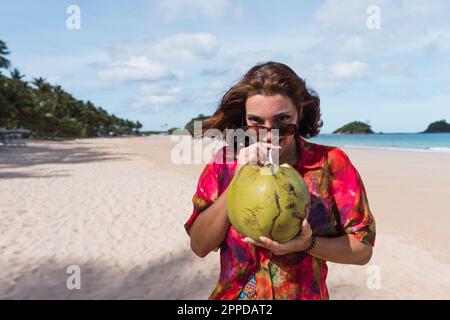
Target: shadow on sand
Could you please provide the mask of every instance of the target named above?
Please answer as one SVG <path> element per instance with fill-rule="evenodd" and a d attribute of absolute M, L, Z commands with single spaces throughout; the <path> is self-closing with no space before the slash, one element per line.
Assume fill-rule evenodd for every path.
<path fill-rule="evenodd" d="M 68 261 L 67 264 L 58 263 L 48 260 L 31 268 L 31 270 L 21 270 L 19 275 L 2 285 L 0 289 L 0 299 L 7 299 L 207 299 L 218 279 L 218 275 L 204 276 L 200 272 L 194 273 L 192 265 L 196 258 L 191 252 L 183 251 L 163 262 L 149 263 L 146 268 L 137 267 L 123 271 L 119 267 L 103 265 L 99 263 L 77 263 L 77 261 Z M 79 265 L 81 272 L 81 290 L 69 290 L 66 286 L 67 278 L 71 275 L 65 272 L 70 265 Z"/>
<path fill-rule="evenodd" d="M 46 173 L 39 173 L 21 172 L 16 169 L 27 168 L 38 165 L 59 164 L 69 164 L 86 163 L 104 161 L 127 160 L 128 153 L 116 153 L 112 154 L 107 147 L 93 147 L 89 142 L 76 142 L 75 145 L 72 141 L 52 142 L 46 142 L 34 141 L 25 146 L 5 147 L 0 147 L 0 178 L 39 178 L 65 176 L 69 174 L 61 174 L 62 171 Z M 13 171 L 7 171 L 7 169 L 13 169 Z"/>

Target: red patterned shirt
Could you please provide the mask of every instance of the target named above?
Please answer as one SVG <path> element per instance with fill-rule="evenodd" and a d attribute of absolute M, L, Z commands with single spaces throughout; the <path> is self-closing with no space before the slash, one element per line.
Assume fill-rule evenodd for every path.
<path fill-rule="evenodd" d="M 299 163 L 294 167 L 305 180 L 311 195 L 311 207 L 308 219 L 315 237 L 337 237 L 347 234 L 352 234 L 360 241 L 373 247 L 375 240 L 375 222 L 370 210 L 364 186 L 359 174 L 345 153 L 340 148 L 310 143 L 297 135 L 296 139 L 299 149 Z M 242 242 L 243 237 L 231 225 L 220 247 L 220 256 L 221 270 L 219 280 L 209 299 L 236 299 L 252 275 L 256 278 L 256 295 L 258 299 L 329 299 L 326 285 L 327 269 L 326 261 L 314 257 L 303 252 L 295 252 L 280 256 L 274 255 L 266 249 Z M 194 209 L 185 226 L 188 233 L 197 216 L 209 206 L 225 191 L 234 175 L 237 161 L 224 161 L 227 149 L 222 147 L 205 167 L 199 179 L 196 192 L 193 198 Z"/>

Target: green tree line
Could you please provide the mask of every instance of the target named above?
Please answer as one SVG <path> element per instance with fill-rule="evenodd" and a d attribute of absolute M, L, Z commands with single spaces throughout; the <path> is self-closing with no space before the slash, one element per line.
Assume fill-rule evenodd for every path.
<path fill-rule="evenodd" d="M 9 53 L 6 43 L 0 40 L 0 128 L 13 129 L 21 128 L 31 130 L 34 136 L 43 137 L 89 137 L 110 135 L 137 134 L 143 125 L 138 121 L 134 122 L 127 119 L 121 119 L 113 114 L 109 114 L 105 109 L 95 106 L 92 102 L 79 100 L 74 97 L 60 86 L 51 84 L 41 77 L 35 78 L 30 82 L 24 81 L 24 75 L 16 68 L 12 69 L 7 76 L 2 73 L 11 67 L 11 62 L 6 58 Z"/>

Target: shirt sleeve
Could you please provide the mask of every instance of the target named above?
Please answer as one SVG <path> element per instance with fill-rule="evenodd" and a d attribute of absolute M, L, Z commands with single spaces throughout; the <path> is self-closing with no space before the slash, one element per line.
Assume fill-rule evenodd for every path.
<path fill-rule="evenodd" d="M 206 165 L 199 178 L 196 191 L 192 199 L 193 206 L 193 210 L 191 215 L 187 222 L 184 225 L 186 231 L 189 235 L 190 229 L 198 216 L 201 212 L 209 207 L 213 203 L 217 200 L 218 196 L 218 189 L 219 185 L 218 180 L 218 172 L 217 167 L 218 165 L 215 161 L 215 157 L 213 157 L 211 161 Z"/>
<path fill-rule="evenodd" d="M 328 156 L 331 173 L 331 194 L 334 200 L 342 228 L 348 234 L 353 234 L 360 242 L 370 245 L 374 247 L 376 231 L 374 218 L 370 210 L 365 188 L 362 180 L 358 172 L 349 159 L 345 152 L 338 148 L 334 148 Z"/>

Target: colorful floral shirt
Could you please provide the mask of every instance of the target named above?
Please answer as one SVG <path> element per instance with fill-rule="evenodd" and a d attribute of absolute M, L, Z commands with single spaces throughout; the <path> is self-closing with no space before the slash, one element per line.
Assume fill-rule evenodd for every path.
<path fill-rule="evenodd" d="M 294 167 L 305 180 L 311 195 L 311 207 L 308 219 L 315 237 L 337 237 L 347 234 L 352 234 L 361 242 L 373 246 L 375 241 L 375 222 L 370 210 L 364 186 L 359 174 L 345 153 L 340 148 L 310 143 L 297 135 L 296 140 L 299 147 L 299 163 Z M 303 252 L 296 252 L 283 255 L 274 255 L 267 249 L 242 242 L 243 237 L 231 225 L 224 240 L 220 246 L 220 256 L 221 270 L 219 280 L 209 299 L 237 299 L 241 291 L 253 274 L 256 280 L 256 295 L 258 299 L 329 299 L 326 285 L 327 269 L 326 261 L 317 258 Z M 225 146 L 212 159 L 206 166 L 199 179 L 196 192 L 193 198 L 193 212 L 184 227 L 188 233 L 197 216 L 209 206 L 225 191 L 233 176 L 238 161 L 224 162 L 227 151 Z"/>

